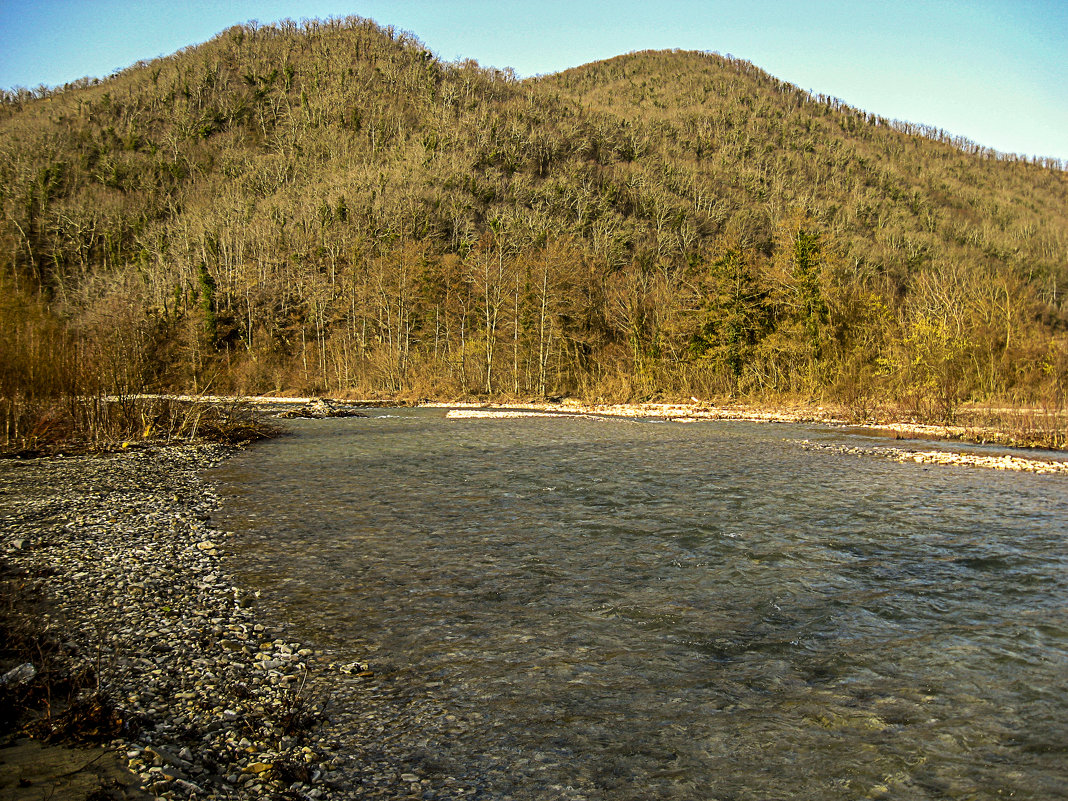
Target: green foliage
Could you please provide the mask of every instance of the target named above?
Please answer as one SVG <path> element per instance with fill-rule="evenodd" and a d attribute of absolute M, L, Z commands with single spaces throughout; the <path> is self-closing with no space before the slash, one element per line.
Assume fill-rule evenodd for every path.
<path fill-rule="evenodd" d="M 819 234 L 798 229 L 793 241 L 794 277 L 796 284 L 795 290 L 799 316 L 802 321 L 813 359 L 818 360 L 821 354 L 821 332 L 828 322 L 828 308 L 821 295 L 820 284 L 821 252 Z"/>
<path fill-rule="evenodd" d="M 217 337 L 217 324 L 215 298 L 217 285 L 204 264 L 200 262 L 197 275 L 200 307 L 203 318 L 204 333 L 209 344 L 215 345 Z"/>
<path fill-rule="evenodd" d="M 702 292 L 706 299 L 692 343 L 693 352 L 701 358 L 712 358 L 727 368 L 736 382 L 742 375 L 744 368 L 752 363 L 757 345 L 770 327 L 773 310 L 769 302 L 769 293 L 762 287 L 745 255 L 738 248 L 731 248 L 713 264 L 707 275 Z"/>

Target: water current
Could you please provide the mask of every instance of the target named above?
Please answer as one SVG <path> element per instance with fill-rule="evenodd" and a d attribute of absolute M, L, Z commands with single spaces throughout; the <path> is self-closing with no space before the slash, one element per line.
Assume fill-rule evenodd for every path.
<path fill-rule="evenodd" d="M 292 435 L 254 446 L 211 474 L 223 493 L 222 524 L 236 532 L 238 578 L 261 591 L 263 603 L 338 660 L 366 660 L 375 678 L 344 677 L 332 687 L 354 748 L 429 781 L 427 797 L 650 799 L 1068 798 L 1068 479 L 961 467 L 929 466 L 801 448 L 800 440 L 872 444 L 852 435 L 797 426 L 721 422 L 675 423 L 591 418 L 447 419 L 443 410 L 373 410 L 368 419 L 295 421 Z"/>

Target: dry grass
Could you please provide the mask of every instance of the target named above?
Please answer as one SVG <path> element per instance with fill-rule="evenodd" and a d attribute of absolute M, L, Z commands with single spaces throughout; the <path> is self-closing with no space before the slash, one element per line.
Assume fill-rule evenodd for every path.
<path fill-rule="evenodd" d="M 219 442 L 229 444 L 242 444 L 276 435 L 279 430 L 246 404 L 235 402 L 223 404 L 149 396 L 95 396 L 86 398 L 58 397 L 35 400 L 0 398 L 0 412 L 6 422 L 3 439 L 0 443 L 0 455 L 25 457 L 64 453 L 113 451 L 148 442 Z"/>
<path fill-rule="evenodd" d="M 102 741 L 116 737 L 122 727 L 112 705 L 97 692 L 95 672 L 84 664 L 70 658 L 55 633 L 42 626 L 43 601 L 35 581 L 47 580 L 47 576 L 30 577 L 0 561 L 0 644 L 0 674 L 24 663 L 32 664 L 36 672 L 29 680 L 11 682 L 0 687 L 0 734 L 11 735 L 20 732 L 45 741 Z"/>
<path fill-rule="evenodd" d="M 969 438 L 979 442 L 987 442 L 1021 447 L 1060 450 L 1068 450 L 1068 411 L 1062 407 L 1044 406 L 1019 408 L 1007 407 L 978 407 L 961 410 L 957 415 L 957 423 L 969 431 Z"/>

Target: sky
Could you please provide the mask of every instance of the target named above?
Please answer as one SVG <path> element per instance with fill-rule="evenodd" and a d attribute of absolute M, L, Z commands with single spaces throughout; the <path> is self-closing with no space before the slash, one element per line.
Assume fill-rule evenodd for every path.
<path fill-rule="evenodd" d="M 607 3 L 578 0 L 304 0 L 0 0 L 0 88 L 55 86 L 86 76 L 104 77 L 139 60 L 149 60 L 207 40 L 234 24 L 357 15 L 410 32 L 444 61 L 472 58 L 484 66 L 511 67 L 522 77 L 550 73 L 636 50 L 677 48 L 731 53 L 800 88 L 835 97 L 878 116 L 934 126 L 1003 152 L 1068 159 L 1068 0 L 616 0 Z"/>

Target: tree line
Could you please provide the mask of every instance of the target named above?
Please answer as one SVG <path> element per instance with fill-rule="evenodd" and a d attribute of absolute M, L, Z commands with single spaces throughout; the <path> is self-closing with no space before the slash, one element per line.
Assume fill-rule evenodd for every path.
<path fill-rule="evenodd" d="M 204 45 L 63 90 L 7 93 L 0 104 L 0 255 L 5 367 L 0 383 L 8 437 L 51 398 L 162 389 L 226 392 L 290 391 L 422 397 L 542 397 L 569 394 L 612 400 L 679 395 L 818 398 L 864 411 L 889 402 L 927 419 L 950 419 L 966 400 L 1062 404 L 1068 380 L 1068 178 L 1059 164 L 995 157 L 927 128 L 895 124 L 778 81 L 748 63 L 707 53 L 646 51 L 529 81 L 467 61 L 443 63 L 410 34 L 350 18 L 230 29 Z"/>

